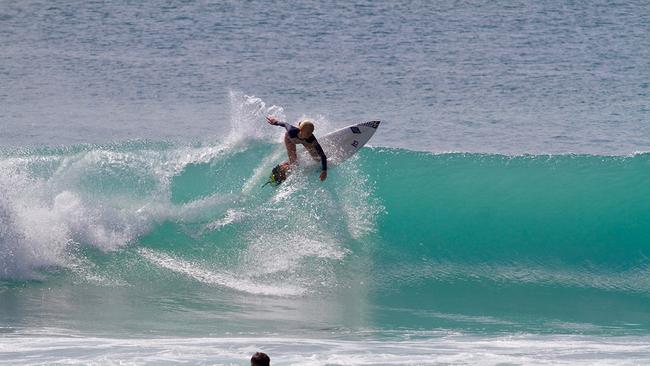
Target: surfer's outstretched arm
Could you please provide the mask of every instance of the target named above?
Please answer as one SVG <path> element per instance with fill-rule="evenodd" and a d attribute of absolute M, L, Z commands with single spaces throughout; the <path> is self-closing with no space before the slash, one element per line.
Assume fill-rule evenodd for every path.
<path fill-rule="evenodd" d="M 279 120 L 272 116 L 267 116 L 266 118 L 268 123 L 272 125 L 277 126 L 283 127 L 288 130 L 292 127 L 296 128 L 295 127 L 287 123 L 279 121 Z"/>

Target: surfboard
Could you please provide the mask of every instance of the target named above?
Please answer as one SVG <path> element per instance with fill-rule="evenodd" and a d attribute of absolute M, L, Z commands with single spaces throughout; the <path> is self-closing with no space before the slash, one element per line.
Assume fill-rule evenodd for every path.
<path fill-rule="evenodd" d="M 317 139 L 326 154 L 329 167 L 338 165 L 352 156 L 370 140 L 380 125 L 380 121 L 371 121 L 362 123 L 351 125 L 332 132 Z M 288 174 L 288 164 L 284 163 L 274 167 L 268 183 L 277 185 L 283 182 L 286 178 Z"/>
<path fill-rule="evenodd" d="M 318 140 L 328 159 L 328 164 L 335 165 L 339 164 L 352 156 L 369 141 L 376 131 L 380 124 L 380 121 L 371 121 L 345 127 L 325 135 L 318 139 Z"/>

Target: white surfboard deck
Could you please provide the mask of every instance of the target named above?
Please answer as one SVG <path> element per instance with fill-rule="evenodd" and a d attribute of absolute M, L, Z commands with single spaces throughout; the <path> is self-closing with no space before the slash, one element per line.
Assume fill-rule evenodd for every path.
<path fill-rule="evenodd" d="M 362 123 L 351 125 L 327 134 L 319 138 L 317 138 L 327 157 L 328 165 L 335 165 L 339 164 L 352 156 L 369 141 L 376 131 L 381 121 L 371 121 Z"/>

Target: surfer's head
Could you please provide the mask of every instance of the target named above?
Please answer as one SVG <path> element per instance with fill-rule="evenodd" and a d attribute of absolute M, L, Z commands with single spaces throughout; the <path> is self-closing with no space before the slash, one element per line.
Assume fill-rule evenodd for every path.
<path fill-rule="evenodd" d="M 315 128 L 313 122 L 307 119 L 303 120 L 298 123 L 298 128 L 300 129 L 299 136 L 301 139 L 305 139 L 311 137 Z"/>
<path fill-rule="evenodd" d="M 268 355 L 259 351 L 252 356 L 251 361 L 251 366 L 270 366 L 270 359 Z"/>

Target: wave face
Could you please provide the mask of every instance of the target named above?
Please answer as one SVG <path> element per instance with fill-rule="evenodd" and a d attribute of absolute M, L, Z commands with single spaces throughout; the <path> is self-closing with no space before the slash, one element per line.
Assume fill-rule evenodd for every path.
<path fill-rule="evenodd" d="M 548 156 L 514 156 L 454 153 L 435 154 L 388 148 L 365 148 L 353 159 L 333 169 L 325 184 L 317 180 L 317 169 L 307 164 L 279 188 L 261 188 L 271 167 L 285 157 L 275 129 L 258 129 L 249 137 L 237 131 L 258 122 L 262 114 L 282 111 L 247 96 L 233 112 L 233 133 L 226 141 L 191 145 L 149 141 L 3 151 L 0 160 L 0 296 L 4 304 L 0 316 L 9 325 L 29 324 L 41 316 L 63 327 L 96 327 L 99 310 L 132 314 L 125 319 L 147 323 L 142 327 L 200 327 L 207 318 L 217 316 L 225 329 L 247 330 L 253 313 L 263 313 L 267 329 L 294 327 L 407 328 L 515 329 L 530 331 L 614 331 L 625 333 L 650 330 L 650 260 L 650 154 L 623 157 L 570 155 Z M 79 310 L 76 314 L 61 315 L 70 304 Z"/>

